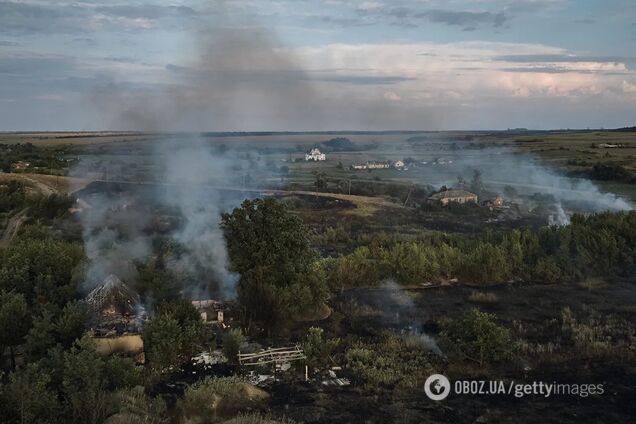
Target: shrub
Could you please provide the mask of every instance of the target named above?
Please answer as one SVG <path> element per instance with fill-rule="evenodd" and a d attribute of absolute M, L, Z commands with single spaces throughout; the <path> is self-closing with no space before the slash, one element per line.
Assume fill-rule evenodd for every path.
<path fill-rule="evenodd" d="M 238 356 L 241 346 L 245 341 L 245 336 L 240 328 L 236 328 L 230 330 L 225 336 L 223 340 L 223 350 L 224 354 L 228 360 L 233 363 L 238 363 Z"/>
<path fill-rule="evenodd" d="M 367 388 L 375 388 L 379 385 L 391 388 L 411 389 L 421 387 L 430 374 L 431 370 L 428 353 L 423 342 L 415 337 L 402 337 L 386 333 L 379 342 L 371 344 L 356 343 L 345 354 L 347 365 L 357 376 L 365 382 Z"/>
<path fill-rule="evenodd" d="M 481 366 L 490 363 L 506 359 L 511 356 L 512 339 L 509 330 L 496 324 L 495 315 L 481 312 L 477 309 L 473 308 L 458 319 L 443 322 L 441 336 L 442 348 L 447 354 L 452 355 L 475 362 Z"/>
<path fill-rule="evenodd" d="M 207 378 L 190 386 L 186 390 L 183 398 L 178 405 L 178 409 L 184 417 L 190 418 L 189 422 L 213 422 L 220 417 L 226 416 L 238 412 L 261 407 L 268 395 L 263 391 L 251 385 L 236 377 L 225 377 L 223 378 Z"/>
<path fill-rule="evenodd" d="M 302 347 L 307 359 L 308 364 L 315 367 L 324 364 L 328 361 L 329 357 L 339 344 L 341 339 L 325 339 L 323 329 L 318 327 L 311 327 L 303 341 Z"/>

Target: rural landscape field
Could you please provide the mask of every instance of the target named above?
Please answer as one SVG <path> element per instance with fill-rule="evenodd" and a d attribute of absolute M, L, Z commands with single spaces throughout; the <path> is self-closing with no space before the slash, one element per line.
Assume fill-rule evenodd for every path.
<path fill-rule="evenodd" d="M 636 136 L 634 131 L 516 131 L 485 132 L 206 134 L 4 134 L 3 215 L 3 309 L 7 338 L 5 366 L 16 370 L 3 386 L 8 406 L 31 396 L 31 413 L 50 415 L 57 402 L 42 403 L 58 383 L 42 379 L 54 354 L 74 365 L 67 371 L 83 385 L 97 380 L 91 396 L 103 398 L 102 410 L 95 411 L 95 398 L 78 399 L 70 408 L 90 408 L 97 421 L 168 420 L 255 420 L 254 411 L 265 411 L 268 420 L 303 422 L 519 422 L 515 410 L 528 417 L 541 416 L 547 407 L 560 422 L 575 422 L 581 414 L 627 422 L 633 413 L 634 345 L 633 216 Z M 571 384 L 602 384 L 608 391 L 602 395 L 518 398 L 450 396 L 442 405 L 427 398 L 422 387 L 433 370 L 452 379 L 516 381 L 547 380 Z M 458 191 L 479 196 L 475 202 L 441 204 L 434 195 Z M 300 351 L 298 358 L 269 354 L 253 359 L 240 357 L 281 348 Z M 95 367 L 116 367 L 124 380 L 108 383 L 111 374 L 95 375 Z M 325 160 L 306 160 L 311 149 L 323 149 Z"/>
<path fill-rule="evenodd" d="M 557 0 L 315 0 L 129 0 L 62 2 L 0 0 L 0 424 L 133 424 L 468 423 L 633 423 L 636 419 L 636 60 L 636 11 L 632 0 L 591 1 Z"/>

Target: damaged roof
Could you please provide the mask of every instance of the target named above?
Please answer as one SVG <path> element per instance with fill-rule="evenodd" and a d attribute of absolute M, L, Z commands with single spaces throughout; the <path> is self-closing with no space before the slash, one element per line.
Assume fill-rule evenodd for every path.
<path fill-rule="evenodd" d="M 101 284 L 94 289 L 87 295 L 86 300 L 92 309 L 97 310 L 102 310 L 105 306 L 116 305 L 128 309 L 133 310 L 140 301 L 138 294 L 116 276 L 111 274 L 103 280 Z"/>

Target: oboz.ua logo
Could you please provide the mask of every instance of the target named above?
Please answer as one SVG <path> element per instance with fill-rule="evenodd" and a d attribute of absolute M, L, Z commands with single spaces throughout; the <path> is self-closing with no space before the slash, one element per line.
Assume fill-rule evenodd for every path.
<path fill-rule="evenodd" d="M 444 375 L 438 374 L 433 374 L 426 380 L 424 388 L 426 395 L 431 399 L 435 401 L 439 401 L 445 399 L 450 392 L 451 386 L 449 380 Z"/>

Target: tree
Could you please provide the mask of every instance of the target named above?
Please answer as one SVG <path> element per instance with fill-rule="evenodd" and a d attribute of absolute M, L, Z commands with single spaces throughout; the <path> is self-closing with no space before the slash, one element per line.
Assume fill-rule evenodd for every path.
<path fill-rule="evenodd" d="M 326 339 L 324 335 L 324 330 L 319 327 L 310 327 L 307 334 L 302 342 L 302 347 L 307 359 L 308 364 L 314 367 L 316 367 L 327 363 L 330 356 L 340 343 L 340 339 Z"/>
<path fill-rule="evenodd" d="M 320 172 L 316 174 L 316 175 L 314 183 L 315 189 L 318 191 L 325 190 L 328 186 L 328 182 L 327 177 L 325 173 Z"/>
<path fill-rule="evenodd" d="M 160 305 L 155 316 L 146 323 L 143 334 L 145 355 L 151 367 L 157 370 L 162 370 L 171 366 L 179 365 L 193 356 L 199 349 L 204 336 L 203 324 L 197 311 L 192 305 L 185 301 L 179 301 Z"/>
<path fill-rule="evenodd" d="M 448 353 L 477 363 L 482 366 L 489 362 L 494 362 L 508 358 L 511 354 L 512 346 L 512 339 L 509 330 L 498 325 L 495 321 L 495 315 L 482 312 L 477 309 L 473 308 L 458 319 L 447 321 L 442 324 L 441 341 L 443 350 Z"/>
<path fill-rule="evenodd" d="M 30 364 L 11 375 L 8 384 L 0 387 L 0 407 L 3 418 L 11 423 L 11 418 L 22 424 L 47 424 L 56 421 L 59 412 L 59 408 L 56 393 L 48 388 L 51 381 L 51 376 L 42 370 L 39 364 Z"/>
<path fill-rule="evenodd" d="M 223 340 L 223 352 L 226 358 L 232 363 L 238 363 L 238 356 L 241 347 L 245 341 L 245 338 L 241 329 L 237 328 L 235 329 L 231 329 L 225 336 Z"/>
<path fill-rule="evenodd" d="M 15 360 L 14 347 L 23 343 L 24 339 L 28 332 L 31 326 L 31 317 L 28 310 L 28 307 L 23 295 L 15 293 L 0 292 L 0 356 L 3 354 L 5 346 L 10 348 L 12 369 L 15 370 Z"/>
<path fill-rule="evenodd" d="M 231 270 L 240 274 L 238 290 L 239 301 L 248 319 L 268 324 L 268 330 L 274 329 L 285 321 L 306 310 L 316 307 L 325 300 L 326 290 L 324 274 L 317 264 L 318 254 L 310 247 L 309 231 L 298 217 L 290 213 L 284 205 L 273 199 L 257 199 L 244 201 L 242 205 L 231 213 L 222 215 L 222 224 L 227 242 L 231 265 Z"/>
<path fill-rule="evenodd" d="M 108 412 L 111 402 L 113 392 L 123 388 L 134 386 L 138 381 L 138 374 L 133 360 L 116 357 L 102 357 L 95 350 L 93 342 L 87 335 L 76 343 L 71 349 L 64 351 L 60 349 L 54 350 L 48 363 L 49 369 L 55 383 L 55 387 L 64 403 L 64 417 L 67 422 L 96 424 L 103 422 Z"/>
<path fill-rule="evenodd" d="M 61 307 L 76 297 L 77 284 L 72 279 L 74 270 L 84 257 L 81 245 L 53 240 L 40 240 L 28 239 L 13 245 L 0 253 L 0 290 L 13 290 L 24 295 L 26 301 L 30 304 L 53 303 Z"/>
<path fill-rule="evenodd" d="M 66 304 L 61 310 L 57 307 L 53 305 L 47 305 L 42 307 L 26 337 L 25 350 L 26 355 L 29 360 L 34 361 L 46 356 L 48 350 L 53 347 L 59 344 L 62 348 L 69 348 L 75 344 L 77 340 L 81 339 L 85 331 L 85 325 L 88 318 L 88 310 L 87 306 L 84 302 L 77 301 Z"/>
<path fill-rule="evenodd" d="M 474 171 L 470 186 L 472 192 L 479 194 L 484 190 L 484 186 L 482 178 L 482 173 L 481 171 L 476 169 Z"/>

